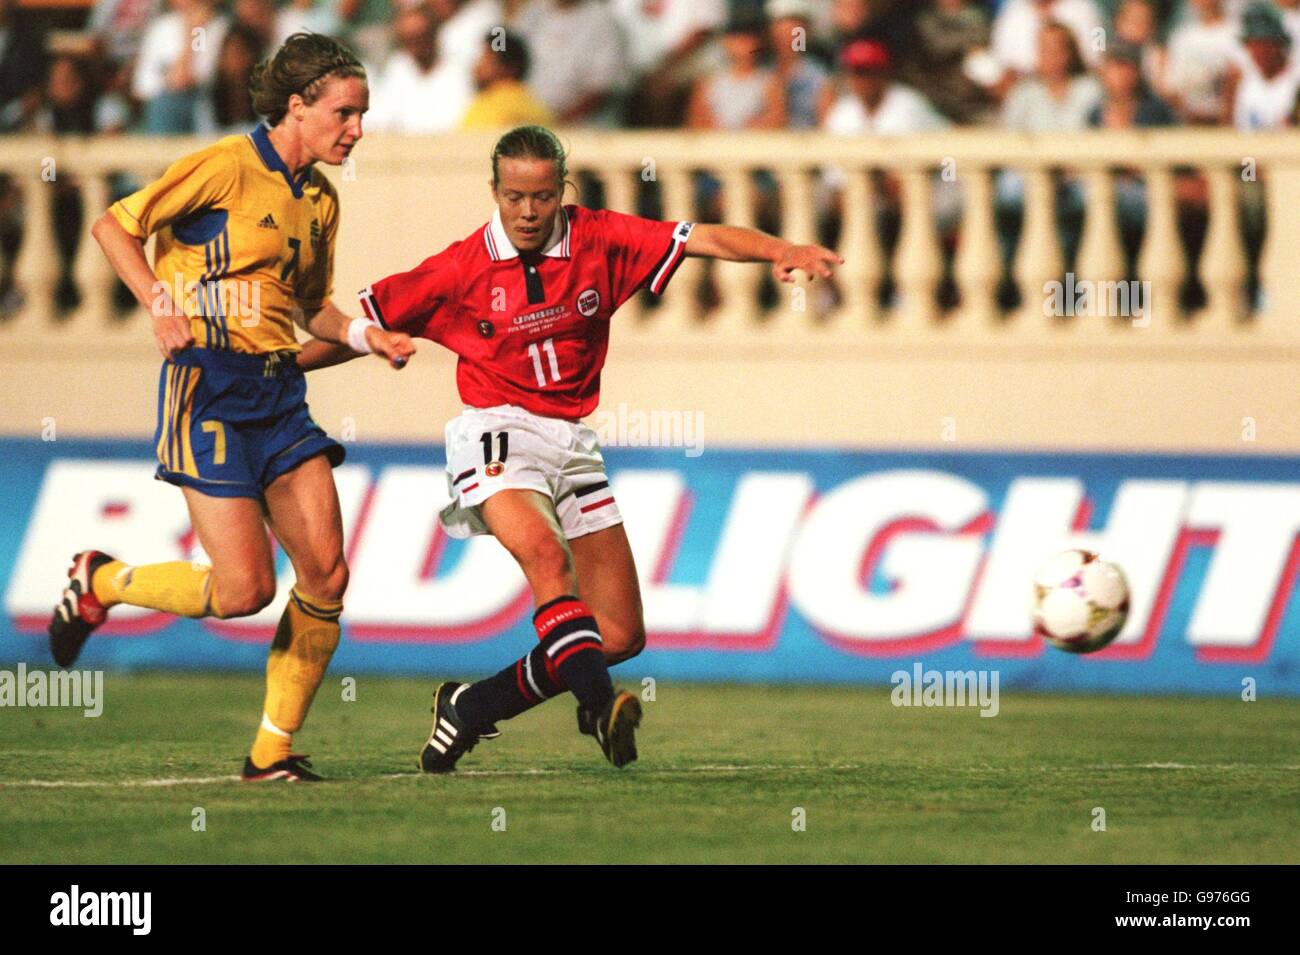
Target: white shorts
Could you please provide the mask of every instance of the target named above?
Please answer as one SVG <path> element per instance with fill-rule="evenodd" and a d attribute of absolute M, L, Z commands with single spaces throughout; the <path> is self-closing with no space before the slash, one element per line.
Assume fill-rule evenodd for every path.
<path fill-rule="evenodd" d="M 479 504 L 501 489 L 532 489 L 551 499 L 566 539 L 576 538 L 622 522 L 621 514 L 610 490 L 596 432 L 583 424 L 539 416 L 511 404 L 482 409 L 468 408 L 445 428 L 448 491 L 452 500 L 439 515 L 447 535 L 460 539 L 489 532 L 481 516 Z"/>

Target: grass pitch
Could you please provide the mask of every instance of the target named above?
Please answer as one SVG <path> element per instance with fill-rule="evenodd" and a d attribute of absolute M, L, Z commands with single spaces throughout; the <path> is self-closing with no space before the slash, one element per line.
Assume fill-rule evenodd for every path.
<path fill-rule="evenodd" d="M 414 759 L 428 729 L 431 680 L 360 677 L 354 702 L 343 702 L 338 675 L 328 678 L 297 745 L 331 781 L 321 785 L 250 785 L 233 782 L 252 734 L 263 685 L 256 675 L 109 674 L 105 678 L 103 716 L 89 720 L 76 710 L 0 709 L 0 862 L 80 863 L 234 862 L 951 862 L 1300 863 L 1300 701 L 1056 696 L 1002 693 L 999 716 L 981 719 L 976 709 L 894 708 L 887 687 L 780 688 L 659 684 L 639 737 L 641 761 L 620 772 L 604 763 L 593 740 L 578 735 L 570 700 L 555 701 L 508 724 L 501 739 L 480 744 L 453 777 L 421 776 Z M 1105 810 L 1105 831 L 1094 831 L 1095 806 Z M 806 811 L 806 831 L 795 831 L 796 808 Z M 202 809 L 207 829 L 195 832 L 196 809 Z"/>

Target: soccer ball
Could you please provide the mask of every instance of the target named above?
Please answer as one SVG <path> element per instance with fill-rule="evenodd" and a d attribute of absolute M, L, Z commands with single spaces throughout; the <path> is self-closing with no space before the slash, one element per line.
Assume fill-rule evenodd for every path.
<path fill-rule="evenodd" d="M 1129 590 L 1124 574 L 1118 566 L 1087 550 L 1071 549 L 1052 555 L 1038 570 L 1034 578 L 1034 596 L 1032 610 L 1035 633 L 1057 648 L 1074 653 L 1090 653 L 1104 648 L 1118 635 L 1126 620 L 1129 608 Z"/>

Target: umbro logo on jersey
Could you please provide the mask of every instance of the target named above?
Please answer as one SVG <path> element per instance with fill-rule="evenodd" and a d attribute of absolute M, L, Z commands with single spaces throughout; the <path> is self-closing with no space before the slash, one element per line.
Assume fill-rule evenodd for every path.
<path fill-rule="evenodd" d="M 277 229 L 279 228 L 272 215 L 268 213 L 258 224 L 259 228 Z"/>

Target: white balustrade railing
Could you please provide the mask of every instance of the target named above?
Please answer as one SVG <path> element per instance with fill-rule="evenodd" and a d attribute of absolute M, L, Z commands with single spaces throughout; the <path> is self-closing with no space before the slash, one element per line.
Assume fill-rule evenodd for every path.
<path fill-rule="evenodd" d="M 839 209 L 838 251 L 844 256 L 832 296 L 780 289 L 774 306 L 763 308 L 761 268 L 721 263 L 710 275 L 698 260 L 685 262 L 666 301 L 650 309 L 632 301 L 620 320 L 632 335 L 664 335 L 707 345 L 715 336 L 774 336 L 780 340 L 1011 342 L 1071 340 L 1075 331 L 1100 347 L 1143 347 L 1148 343 L 1191 348 L 1299 343 L 1300 286 L 1291 257 L 1300 242 L 1300 133 L 1253 137 L 1213 130 L 1111 132 L 1047 137 L 967 130 L 898 140 L 834 138 L 818 134 L 567 133 L 571 170 L 599 178 L 609 207 L 633 212 L 646 179 L 654 179 L 665 218 L 695 219 L 697 172 L 708 171 L 721 182 L 724 221 L 754 226 L 763 189 L 752 174 L 764 169 L 775 178 L 782 232 L 793 241 L 815 241 L 831 207 Z M 205 144 L 184 139 L 0 137 L 0 171 L 22 195 L 23 241 L 14 267 L 25 305 L 0 322 L 0 349 L 33 333 L 112 348 L 115 342 L 139 342 L 143 311 L 116 317 L 112 303 L 114 276 L 88 229 L 109 202 L 109 176 L 124 172 L 146 182 L 170 161 Z M 431 139 L 368 138 L 358 150 L 355 170 L 330 170 L 344 199 L 344 230 L 336 254 L 341 292 L 414 264 L 486 219 L 492 208 L 485 188 L 492 137 L 468 136 Z M 1051 284 L 1065 279 L 1058 216 L 1058 182 L 1063 173 L 1080 185 L 1085 208 L 1072 281 L 1110 284 L 1124 280 L 1126 264 L 1116 206 L 1116 176 L 1120 168 L 1145 184 L 1145 230 L 1136 260 L 1136 277 L 1150 289 L 1149 311 L 1137 322 L 1047 313 Z M 59 270 L 50 171 L 56 181 L 75 181 L 85 208 L 82 235 L 72 267 L 82 301 L 70 315 L 58 316 L 55 291 Z M 1023 216 L 1010 273 L 1019 291 L 1019 306 L 1004 312 L 998 292 L 1007 270 L 1000 251 L 995 182 L 1000 169 L 1014 172 L 1023 184 Z M 952 271 L 960 303 L 944 313 L 935 296 L 945 268 L 935 203 L 945 178 L 957 183 L 961 213 Z M 1179 228 L 1178 175 L 1203 176 L 1208 226 L 1200 256 L 1189 262 Z M 1258 266 L 1261 306 L 1246 301 L 1247 254 L 1242 235 L 1242 201 L 1263 203 L 1267 232 Z M 877 228 L 881 209 L 890 201 L 899 226 L 892 249 L 884 248 Z M 1204 289 L 1204 307 L 1185 313 L 1180 289 L 1193 274 Z M 705 313 L 697 291 L 711 281 L 719 304 Z M 896 294 L 882 305 L 878 293 L 887 274 Z M 833 191 L 822 173 L 839 170 Z"/>

